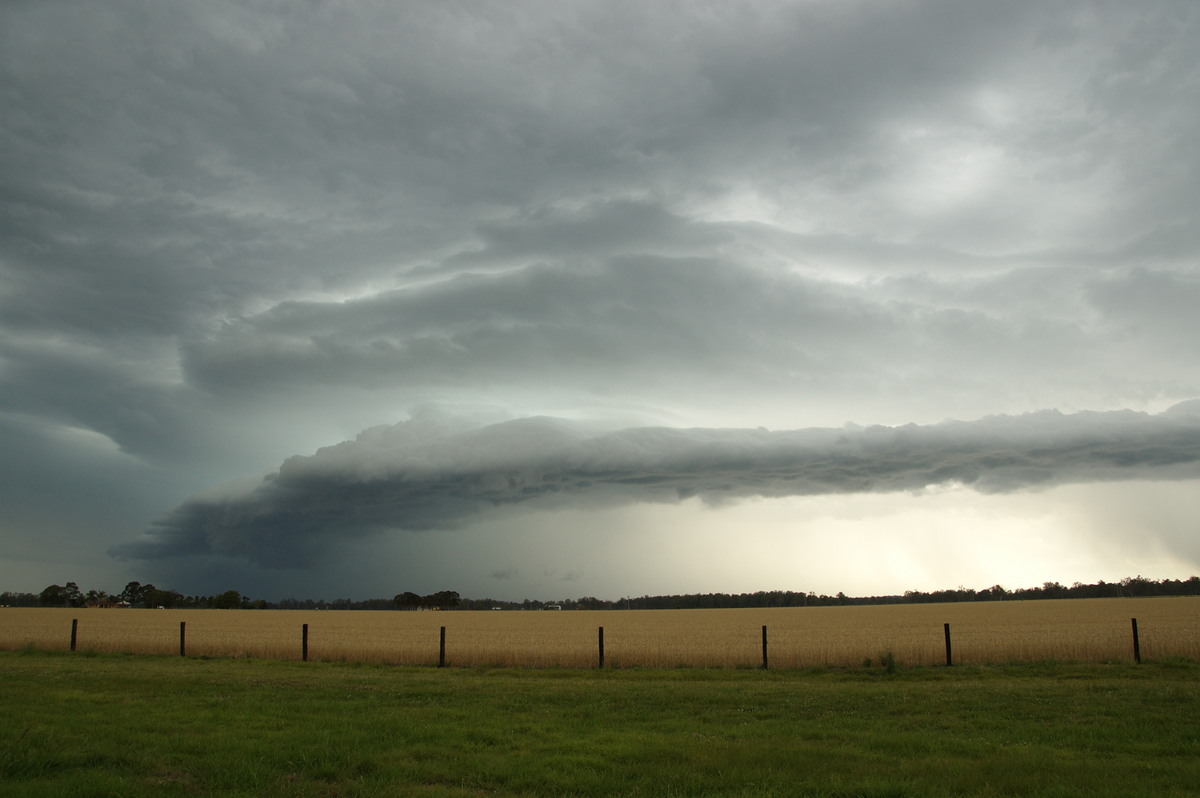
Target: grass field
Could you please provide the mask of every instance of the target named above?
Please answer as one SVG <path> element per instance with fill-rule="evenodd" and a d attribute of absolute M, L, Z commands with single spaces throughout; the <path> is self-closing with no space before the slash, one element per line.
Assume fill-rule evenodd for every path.
<path fill-rule="evenodd" d="M 950 623 L 955 664 L 1038 662 L 1105 662 L 1133 658 L 1130 618 L 1137 618 L 1143 659 L 1200 658 L 1200 597 L 1107 599 L 725 610 L 519 612 L 221 611 L 212 610 L 0 609 L 0 650 L 67 650 L 73 618 L 78 620 L 77 651 L 178 654 L 182 621 L 187 655 L 300 659 L 302 626 L 309 625 L 309 659 L 404 665 L 437 664 L 441 627 L 446 627 L 446 663 L 453 666 L 592 667 L 598 663 L 598 628 L 604 627 L 605 664 L 610 667 L 756 667 L 762 664 L 761 627 L 767 625 L 769 663 L 772 668 L 858 665 L 890 653 L 897 662 L 911 666 L 945 663 L 944 624 Z"/>
<path fill-rule="evenodd" d="M 1200 666 L 1182 661 L 1115 665 L 1046 665 L 945 668 L 762 670 L 743 669 L 552 669 L 416 668 L 353 664 L 22 651 L 0 653 L 0 797 L 79 798 L 86 796 L 796 796 L 803 798 L 990 796 L 1125 798 L 1130 795 L 1195 796 L 1200 792 Z"/>

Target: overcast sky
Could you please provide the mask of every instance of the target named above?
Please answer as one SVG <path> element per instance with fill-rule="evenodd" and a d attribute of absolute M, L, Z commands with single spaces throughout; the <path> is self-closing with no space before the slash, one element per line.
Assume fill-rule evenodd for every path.
<path fill-rule="evenodd" d="M 36 591 L 53 582 L 117 591 L 132 579 L 191 594 L 236 589 L 255 598 L 387 597 L 405 591 L 514 599 L 782 589 L 860 595 L 919 589 L 1190 576 L 1200 571 L 1200 121 L 1200 6 L 1191 0 L 1127 3 L 802 0 L 787 2 L 69 2 L 46 0 L 0 6 L 0 590 Z"/>

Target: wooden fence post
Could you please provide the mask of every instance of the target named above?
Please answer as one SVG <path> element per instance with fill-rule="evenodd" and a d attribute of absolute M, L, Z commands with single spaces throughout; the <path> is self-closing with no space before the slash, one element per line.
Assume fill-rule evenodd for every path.
<path fill-rule="evenodd" d="M 186 656 L 185 651 L 185 628 L 186 624 L 184 621 L 180 621 L 179 642 L 179 653 L 181 657 Z"/>
<path fill-rule="evenodd" d="M 1134 658 L 1137 664 L 1141 664 L 1141 655 L 1137 621 L 1136 617 L 1131 619 Z"/>
<path fill-rule="evenodd" d="M 600 626 L 598 629 L 598 667 L 602 670 L 604 667 L 605 662 L 604 639 L 604 627 Z"/>
<path fill-rule="evenodd" d="M 952 653 L 951 632 L 949 623 L 945 623 L 944 626 L 945 651 L 946 657 L 946 666 L 950 668 L 953 664 Z"/>
<path fill-rule="evenodd" d="M 302 661 L 307 662 L 308 660 L 308 639 L 309 625 L 306 623 L 302 625 Z"/>
<path fill-rule="evenodd" d="M 445 667 L 446 651 L 446 627 L 442 626 L 440 629 L 439 655 L 438 666 L 440 668 Z"/>
<path fill-rule="evenodd" d="M 78 619 L 72 619 L 69 651 L 73 652 L 76 651 L 77 637 Z"/>
<path fill-rule="evenodd" d="M 768 639 L 767 626 L 763 625 L 761 629 L 762 665 L 763 670 L 768 670 Z"/>

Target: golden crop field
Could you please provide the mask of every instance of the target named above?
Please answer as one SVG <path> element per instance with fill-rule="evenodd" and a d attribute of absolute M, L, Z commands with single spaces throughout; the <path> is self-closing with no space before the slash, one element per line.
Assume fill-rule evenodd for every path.
<path fill-rule="evenodd" d="M 301 659 L 302 628 L 307 623 L 309 660 L 425 665 L 438 664 L 441 626 L 446 628 L 445 661 L 448 666 L 595 667 L 599 658 L 599 628 L 603 628 L 606 667 L 756 667 L 762 664 L 762 626 L 767 626 L 769 666 L 773 668 L 860 664 L 890 652 L 901 665 L 945 663 L 944 624 L 950 623 L 954 664 L 1060 661 L 1096 662 L 1133 659 L 1131 619 L 1137 617 L 1142 659 L 1186 658 L 1200 661 L 1200 597 L 991 602 L 865 606 L 704 610 L 403 612 L 397 611 L 171 610 L 0 608 L 0 649 L 67 650 L 73 621 L 77 620 L 77 651 L 179 654 L 182 622 L 187 656 Z"/>

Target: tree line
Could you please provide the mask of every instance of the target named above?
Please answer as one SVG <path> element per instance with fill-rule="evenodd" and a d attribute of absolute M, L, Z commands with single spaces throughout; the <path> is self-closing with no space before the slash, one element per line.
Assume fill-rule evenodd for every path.
<path fill-rule="evenodd" d="M 349 599 L 320 600 L 288 598 L 273 602 L 248 597 L 233 589 L 219 594 L 188 596 L 174 590 L 165 590 L 135 581 L 129 582 L 124 589 L 116 593 L 93 589 L 83 592 L 76 582 L 69 581 L 62 585 L 51 584 L 38 593 L 7 591 L 0 593 L 0 606 L 21 607 L 58 607 L 63 608 L 112 607 L 183 609 L 294 609 L 329 610 L 452 609 L 461 608 L 462 599 L 456 591 L 442 591 L 424 596 L 409 592 L 397 595 L 392 599 L 371 599 L 360 601 Z"/>
<path fill-rule="evenodd" d="M 62 585 L 54 584 L 48 586 L 38 593 L 27 593 L 6 591 L 0 594 L 0 605 L 20 607 L 74 607 L 202 608 L 225 609 L 248 608 L 267 608 L 267 601 L 252 601 L 235 589 L 209 596 L 186 596 L 177 591 L 160 589 L 151 584 L 143 584 L 136 581 L 130 582 L 119 593 L 110 593 L 103 590 L 91 589 L 85 592 L 80 589 L 76 582 L 69 581 Z"/>
<path fill-rule="evenodd" d="M 1045 582 L 1041 586 L 1009 590 L 998 584 L 981 590 L 962 587 L 927 592 L 912 590 L 896 595 L 853 597 L 840 592 L 834 595 L 782 590 L 732 594 L 720 593 L 664 595 L 601 599 L 593 596 L 547 601 L 526 599 L 518 602 L 488 598 L 462 598 L 458 592 L 447 590 L 425 595 L 405 591 L 389 599 L 378 598 L 357 601 L 346 598 L 332 601 L 288 598 L 277 601 L 253 600 L 234 589 L 210 596 L 190 596 L 134 581 L 114 595 L 101 590 L 82 591 L 75 582 L 48 586 L 39 593 L 0 592 L 0 605 L 32 607 L 129 607 L 162 608 L 367 610 L 423 610 L 666 609 L 702 609 L 825 606 L 1125 597 L 1176 596 L 1200 596 L 1200 578 L 1152 580 L 1139 575 L 1114 582 L 1079 583 L 1065 586 L 1057 582 Z"/>
<path fill-rule="evenodd" d="M 902 594 L 852 597 L 842 592 L 833 595 L 787 591 L 764 591 L 736 594 L 721 593 L 631 597 L 617 600 L 605 600 L 589 597 L 563 603 L 564 607 L 587 609 L 685 609 L 838 606 L 919 603 L 951 603 L 955 602 L 1163 596 L 1200 596 L 1200 577 L 1193 576 L 1186 580 L 1166 579 L 1159 581 L 1147 579 L 1139 575 L 1110 583 L 1102 580 L 1093 584 L 1074 583 L 1069 587 L 1056 582 L 1046 582 L 1041 586 L 1009 590 L 1000 585 L 978 590 L 962 587 L 927 592 L 911 590 Z"/>

